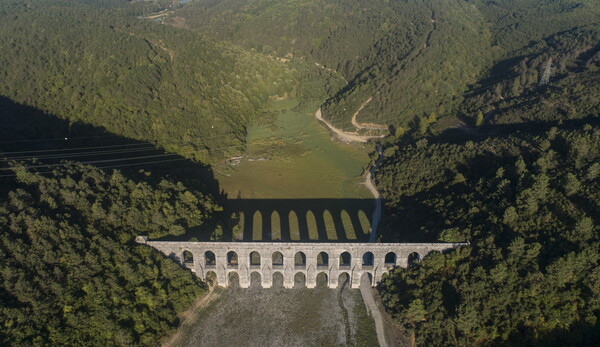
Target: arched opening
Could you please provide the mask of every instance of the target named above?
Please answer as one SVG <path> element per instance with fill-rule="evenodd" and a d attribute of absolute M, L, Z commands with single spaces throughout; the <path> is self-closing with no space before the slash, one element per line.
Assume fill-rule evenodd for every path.
<path fill-rule="evenodd" d="M 217 285 L 217 276 L 215 272 L 213 271 L 208 271 L 207 273 L 206 271 L 205 278 L 206 282 L 208 283 L 210 287 L 213 287 Z"/>
<path fill-rule="evenodd" d="M 328 253 L 324 252 L 320 252 L 317 256 L 317 265 L 318 267 L 322 266 L 324 267 L 328 267 L 329 263 L 329 257 Z"/>
<path fill-rule="evenodd" d="M 305 268 L 306 266 L 306 255 L 302 252 L 297 252 L 294 257 L 294 262 L 295 268 Z"/>
<path fill-rule="evenodd" d="M 363 285 L 373 286 L 373 277 L 371 273 L 366 272 L 362 274 L 361 279 L 361 285 L 365 284 Z"/>
<path fill-rule="evenodd" d="M 230 272 L 228 275 L 228 283 L 229 287 L 234 288 L 239 288 L 239 275 L 236 273 L 238 272 Z"/>
<path fill-rule="evenodd" d="M 233 251 L 229 251 L 227 254 L 227 266 L 231 268 L 237 268 L 239 263 L 238 262 L 238 257 L 237 253 Z"/>
<path fill-rule="evenodd" d="M 351 263 L 351 256 L 349 252 L 344 252 L 340 254 L 339 261 L 339 266 L 342 267 L 350 267 Z"/>
<path fill-rule="evenodd" d="M 215 254 L 211 251 L 206 251 L 205 254 L 205 265 L 208 266 L 215 266 L 216 264 L 216 258 Z"/>
<path fill-rule="evenodd" d="M 395 253 L 394 252 L 390 252 L 386 254 L 385 257 L 384 261 L 386 266 L 395 266 L 397 263 L 397 257 Z"/>
<path fill-rule="evenodd" d="M 343 272 L 339 274 L 338 279 L 338 288 L 342 288 L 348 286 L 350 286 L 350 277 L 348 273 L 344 272 Z"/>
<path fill-rule="evenodd" d="M 261 264 L 261 257 L 259 253 L 255 251 L 252 251 L 249 256 L 250 266 L 260 266 Z"/>
<path fill-rule="evenodd" d="M 193 264 L 193 255 L 191 251 L 187 250 L 185 250 L 182 255 L 182 263 L 185 264 Z"/>
<path fill-rule="evenodd" d="M 416 265 L 421 261 L 419 253 L 415 252 L 413 252 L 409 254 L 408 259 L 408 266 L 412 266 Z"/>
<path fill-rule="evenodd" d="M 282 267 L 284 264 L 284 258 L 282 253 L 277 251 L 272 254 L 272 266 L 277 266 Z"/>
<path fill-rule="evenodd" d="M 305 288 L 306 286 L 306 277 L 304 273 L 300 272 L 299 272 L 294 275 L 294 288 Z"/>
<path fill-rule="evenodd" d="M 367 252 L 363 254 L 363 261 L 362 263 L 363 267 L 372 267 L 374 264 L 374 256 L 372 252 Z"/>
<path fill-rule="evenodd" d="M 272 275 L 272 288 L 279 289 L 284 288 L 284 278 L 282 273 L 280 272 L 274 272 Z"/>
<path fill-rule="evenodd" d="M 250 287 L 253 288 L 262 288 L 262 278 L 260 273 L 256 271 L 255 271 L 250 274 Z"/>
<path fill-rule="evenodd" d="M 328 288 L 328 277 L 326 273 L 324 272 L 319 272 L 321 273 L 317 274 L 316 281 L 316 288 Z"/>

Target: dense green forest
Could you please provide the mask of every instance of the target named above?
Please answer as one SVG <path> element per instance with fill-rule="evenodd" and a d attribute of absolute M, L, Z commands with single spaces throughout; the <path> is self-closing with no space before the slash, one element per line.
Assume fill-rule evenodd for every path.
<path fill-rule="evenodd" d="M 472 87 L 461 106 L 461 112 L 476 123 L 477 114 L 481 113 L 487 124 L 517 124 L 547 122 L 582 118 L 591 115 L 600 114 L 600 75 L 598 65 L 600 58 L 600 26 L 596 25 L 582 26 L 552 35 L 526 48 L 518 50 L 509 58 L 500 61 L 490 69 L 490 73 Z M 551 65 L 550 84 L 540 85 L 540 81 L 546 69 L 549 61 Z"/>
<path fill-rule="evenodd" d="M 596 117 L 595 126 L 585 125 L 578 130 L 561 130 L 554 127 L 537 136 L 523 134 L 502 138 L 492 138 L 478 143 L 450 144 L 429 144 L 425 142 L 400 150 L 386 160 L 377 178 L 388 208 L 387 223 L 391 226 L 403 225 L 402 231 L 386 234 L 387 241 L 402 239 L 406 233 L 416 233 L 425 238 L 444 241 L 470 241 L 471 245 L 445 254 L 431 254 L 417 267 L 396 270 L 381 283 L 382 297 L 387 308 L 409 332 L 415 332 L 418 345 L 589 345 L 600 339 L 600 247 L 599 226 L 600 131 Z"/>
<path fill-rule="evenodd" d="M 419 345 L 592 345 L 599 340 L 600 304 L 600 245 L 599 230 L 600 216 L 599 163 L 600 47 L 598 25 L 584 25 L 546 37 L 519 49 L 496 63 L 466 95 L 460 107 L 468 128 L 438 133 L 427 127 L 427 118 L 422 118 L 411 134 L 395 143 L 390 139 L 377 180 L 386 201 L 385 240 L 412 240 L 469 241 L 472 245 L 446 254 L 431 254 L 417 267 L 397 270 L 381 283 L 381 291 L 386 307 L 416 340 Z M 540 85 L 540 78 L 550 57 L 554 67 L 548 84 Z M 396 225 L 404 225 L 399 233 Z"/>
<path fill-rule="evenodd" d="M 346 1 L 324 0 L 317 1 L 229 0 L 224 1 L 198 0 L 180 8 L 171 15 L 171 23 L 193 29 L 215 38 L 275 55 L 301 57 L 337 71 L 345 77 L 349 83 L 324 103 L 324 116 L 343 128 L 351 130 L 350 117 L 366 100 L 372 100 L 361 110 L 360 119 L 405 128 L 412 126 L 416 117 L 428 116 L 434 112 L 438 118 L 447 118 L 439 125 L 445 127 L 455 124 L 454 118 L 459 115 L 464 93 L 470 89 L 470 94 L 479 92 L 470 86 L 488 74 L 494 63 L 518 57 L 517 52 L 532 45 L 538 45 L 551 36 L 573 28 L 597 22 L 600 10 L 593 0 L 565 0 L 557 1 L 535 0 L 509 1 L 459 0 L 429 1 Z"/>
<path fill-rule="evenodd" d="M 481 12 L 490 26 L 493 34 L 492 44 L 499 46 L 510 54 L 514 51 L 530 45 L 554 34 L 563 32 L 577 26 L 583 26 L 597 22 L 600 14 L 600 8 L 595 0 L 465 0 L 477 7 Z"/>
<path fill-rule="evenodd" d="M 212 1 L 195 1 L 177 11 L 173 16 L 185 18 L 185 25 L 212 36 L 279 56 L 300 56 L 337 71 L 348 80 L 348 84 L 324 104 L 324 115 L 340 127 L 350 129 L 350 117 L 366 100 L 373 98 L 361 112 L 361 120 L 406 125 L 414 116 L 432 112 L 444 113 L 450 111 L 449 102 L 460 96 L 468 83 L 474 82 L 482 68 L 491 57 L 489 46 L 490 34 L 483 22 L 483 16 L 472 6 L 461 0 L 378 1 L 374 2 L 321 0 L 317 1 L 277 1 L 267 0 L 245 1 L 238 0 Z"/>
<path fill-rule="evenodd" d="M 279 97 L 308 97 L 297 81 L 319 79 L 321 74 L 328 75 L 327 71 L 294 62 L 284 63 L 266 56 L 212 41 L 192 32 L 133 18 L 127 10 L 106 1 L 106 6 L 95 7 L 93 2 L 69 2 L 58 0 L 35 0 L 26 2 L 2 0 L 0 14 L 0 46 L 8 48 L 0 51 L 0 94 L 20 103 L 32 106 L 71 121 L 79 121 L 103 127 L 114 133 L 131 138 L 152 142 L 168 150 L 205 162 L 244 151 L 247 125 L 263 116 L 269 104 Z M 318 88 L 325 88 L 322 82 Z"/>
<path fill-rule="evenodd" d="M 216 207 L 211 198 L 172 181 L 161 180 L 156 184 L 128 179 L 118 171 L 107 172 L 78 164 L 54 168 L 51 174 L 43 175 L 27 167 L 28 163 L 12 163 L 11 170 L 1 169 L 4 177 L 8 171 L 17 176 L 1 178 L 0 193 L 4 197 L 0 204 L 0 345 L 145 345 L 154 344 L 178 325 L 178 314 L 189 307 L 193 300 L 204 292 L 203 286 L 194 275 L 150 248 L 133 244 L 134 237 L 140 233 L 158 237 L 171 234 L 179 234 L 188 228 L 200 225 Z"/>
<path fill-rule="evenodd" d="M 157 252 L 132 242 L 139 233 L 155 238 L 179 236 L 190 230 L 218 232 L 219 190 L 208 167 L 201 165 L 245 152 L 247 127 L 256 122 L 269 122 L 277 116 L 276 101 L 290 98 L 300 104 L 328 95 L 323 105 L 324 116 L 345 130 L 354 130 L 349 118 L 363 105 L 359 120 L 389 125 L 392 134 L 383 140 L 384 158 L 375 176 L 385 202 L 381 237 L 384 242 L 420 241 L 469 242 L 467 246 L 442 254 L 432 253 L 414 267 L 396 269 L 381 282 L 380 293 L 386 308 L 419 345 L 594 345 L 600 341 L 600 10 L 597 0 L 194 0 L 183 4 L 176 0 L 0 0 L 0 345 L 154 345 L 179 325 L 178 317 L 206 288 L 193 274 Z M 153 159 L 177 160 L 179 165 L 149 166 Z M 546 70 L 550 81 L 540 83 Z"/>
<path fill-rule="evenodd" d="M 382 297 L 387 308 L 415 338 L 419 345 L 592 345 L 600 340 L 600 204 L 600 135 L 600 84 L 598 79 L 600 62 L 597 28 L 584 27 L 564 32 L 531 47 L 529 53 L 511 61 L 512 65 L 501 64 L 502 68 L 481 93 L 467 96 L 464 108 L 473 112 L 479 110 L 478 129 L 456 130 L 452 136 L 446 133 L 418 132 L 395 143 L 390 139 L 383 163 L 377 174 L 378 185 L 386 201 L 385 240 L 469 241 L 471 245 L 445 254 L 431 254 L 417 267 L 396 270 L 381 283 Z M 549 59 L 556 56 L 561 62 L 549 84 L 525 83 L 512 94 L 506 90 L 515 80 L 532 72 L 529 68 Z M 481 108 L 490 108 L 489 119 L 484 119 Z"/>

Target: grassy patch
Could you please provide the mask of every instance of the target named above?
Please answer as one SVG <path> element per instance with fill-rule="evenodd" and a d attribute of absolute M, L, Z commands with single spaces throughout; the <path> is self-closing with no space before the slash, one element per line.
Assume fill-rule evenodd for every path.
<path fill-rule="evenodd" d="M 363 200 L 372 197 L 369 191 L 361 184 L 363 169 L 369 162 L 370 145 L 345 144 L 333 140 L 327 130 L 315 120 L 314 113 L 320 105 L 316 102 L 299 107 L 294 100 L 283 100 L 276 103 L 269 112 L 274 115 L 269 122 L 254 125 L 248 129 L 248 147 L 246 155 L 241 159 L 226 162 L 215 167 L 220 186 L 229 199 L 254 199 L 264 205 L 269 205 L 269 199 L 273 200 L 272 205 L 277 205 L 277 199 L 297 200 L 297 207 L 286 213 L 290 224 L 283 227 L 277 206 L 271 206 L 264 216 L 257 214 L 246 216 L 240 213 L 239 221 L 229 233 L 234 240 L 271 241 L 289 240 L 294 241 L 355 241 L 363 239 L 368 234 L 371 203 Z M 364 211 L 351 216 L 346 212 L 332 216 L 331 212 L 314 212 L 315 205 L 331 204 L 337 198 L 352 210 L 358 203 Z M 252 221 L 251 227 L 247 220 Z"/>
<path fill-rule="evenodd" d="M 354 305 L 354 316 L 356 320 L 354 326 L 359 327 L 356 331 L 354 335 L 355 341 L 354 346 L 378 346 L 375 324 L 373 318 L 369 315 L 363 302 L 361 301 L 359 305 Z"/>
<path fill-rule="evenodd" d="M 256 198 L 369 198 L 369 192 L 362 186 L 360 176 L 364 167 L 369 162 L 368 153 L 371 149 L 369 145 L 361 145 L 345 144 L 332 141 L 330 135 L 314 118 L 314 113 L 320 105 L 316 102 L 297 109 L 293 100 L 285 100 L 278 103 L 277 117 L 272 123 L 255 125 L 248 129 L 248 145 L 247 156 L 234 166 L 225 163 L 216 167 L 217 177 L 221 187 L 229 197 Z"/>

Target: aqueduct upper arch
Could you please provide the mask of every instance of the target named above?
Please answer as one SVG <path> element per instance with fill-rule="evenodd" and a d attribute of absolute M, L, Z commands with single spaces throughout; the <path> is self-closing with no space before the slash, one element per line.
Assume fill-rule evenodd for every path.
<path fill-rule="evenodd" d="M 322 273 L 326 274 L 329 288 L 336 288 L 338 284 L 338 276 L 342 273 L 347 273 L 350 277 L 351 288 L 359 288 L 361 276 L 366 273 L 370 275 L 373 285 L 381 281 L 382 275 L 397 266 L 404 267 L 409 266 L 409 255 L 412 262 L 415 252 L 420 260 L 434 250 L 439 252 L 467 244 L 463 243 L 311 243 L 277 242 L 189 242 L 167 241 L 149 241 L 145 236 L 139 236 L 136 241 L 150 246 L 158 250 L 189 268 L 199 277 L 204 280 L 209 272 L 215 272 L 218 285 L 229 286 L 230 274 L 235 273 L 239 278 L 239 284 L 243 289 L 250 286 L 252 272 L 260 273 L 262 288 L 272 287 L 274 273 L 282 273 L 284 288 L 293 288 L 294 278 L 300 272 L 306 277 L 306 286 L 311 289 L 316 286 L 317 276 Z M 210 254 L 210 259 L 205 256 Z"/>

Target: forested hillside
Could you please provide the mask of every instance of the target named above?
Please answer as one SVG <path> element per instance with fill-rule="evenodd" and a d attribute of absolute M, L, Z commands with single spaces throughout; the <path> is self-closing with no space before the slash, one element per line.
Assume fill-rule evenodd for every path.
<path fill-rule="evenodd" d="M 355 132 L 350 118 L 360 108 L 359 121 L 390 125 L 392 135 L 382 140 L 385 155 L 374 177 L 386 204 L 380 230 L 382 242 L 470 242 L 467 246 L 441 254 L 431 254 L 414 267 L 394 269 L 380 284 L 381 297 L 387 309 L 419 346 L 598 345 L 600 341 L 600 4 L 595 0 L 198 0 L 182 3 L 176 0 L 0 0 L 0 345 L 155 345 L 179 325 L 178 317 L 206 288 L 193 274 L 150 248 L 133 243 L 134 236 L 175 237 L 191 230 L 208 240 L 223 232 L 216 196 L 221 192 L 206 165 L 245 152 L 248 126 L 262 121 L 267 138 L 278 125 L 270 122 L 287 107 L 312 120 L 304 109 L 323 100 L 323 115 L 337 126 Z M 156 171 L 150 166 L 163 159 L 170 162 Z M 112 166 L 123 166 L 123 171 L 108 170 Z"/>
<path fill-rule="evenodd" d="M 425 130 L 416 144 L 410 145 L 405 141 L 389 148 L 377 178 L 387 205 L 387 230 L 397 230 L 394 226 L 403 225 L 402 232 L 387 232 L 386 240 L 416 240 L 471 241 L 471 246 L 445 254 L 434 254 L 424 260 L 419 267 L 398 270 L 382 282 L 383 299 L 388 309 L 421 344 L 500 345 L 526 344 L 543 345 L 589 345 L 599 340 L 600 285 L 599 256 L 600 191 L 598 187 L 600 146 L 599 142 L 600 66 L 598 25 L 583 25 L 547 37 L 543 40 L 518 49 L 493 66 L 488 74 L 472 87 L 461 106 L 461 111 L 478 131 L 462 131 L 462 139 L 472 136 L 481 142 L 462 141 L 452 144 L 445 135 L 431 136 Z M 546 64 L 552 57 L 553 68 L 549 84 L 539 85 Z"/>
<path fill-rule="evenodd" d="M 600 114 L 600 27 L 596 24 L 576 28 L 552 35 L 528 47 L 516 51 L 512 57 L 500 61 L 491 69 L 489 74 L 473 87 L 461 106 L 461 112 L 476 121 L 477 115 L 488 124 L 522 124 L 530 122 L 547 122 L 574 119 Z M 547 69 L 548 63 L 552 64 L 548 84 L 539 84 Z"/>
<path fill-rule="evenodd" d="M 480 128 L 461 131 L 450 137 L 443 133 L 436 136 L 424 131 L 414 145 L 408 140 L 389 145 L 376 179 L 386 202 L 385 240 L 469 241 L 471 245 L 445 254 L 431 254 L 417 267 L 397 270 L 381 282 L 382 297 L 388 309 L 416 339 L 419 345 L 595 345 L 600 339 L 600 228 L 600 185 L 600 115 L 598 107 L 600 92 L 599 73 L 600 64 L 597 27 L 580 27 L 551 37 L 529 48 L 517 59 L 501 63 L 482 93 L 469 96 L 463 105 L 470 113 L 481 112 L 472 120 Z M 536 68 L 551 57 L 561 61 L 549 84 L 539 86 L 534 75 Z M 510 87 L 521 78 L 524 82 L 511 93 Z"/>
<path fill-rule="evenodd" d="M 493 36 L 492 44 L 499 46 L 510 54 L 517 50 L 530 45 L 554 34 L 563 32 L 577 26 L 583 26 L 598 22 L 598 17 L 600 13 L 600 8 L 595 0 L 482 0 L 465 0 L 477 7 L 490 25 Z"/>
<path fill-rule="evenodd" d="M 361 104 L 373 97 L 360 113 L 360 119 L 371 121 L 376 123 L 404 128 L 416 117 L 433 113 L 443 116 L 453 113 L 455 105 L 460 101 L 467 85 L 475 81 L 492 57 L 492 50 L 489 43 L 490 34 L 480 13 L 473 7 L 460 0 L 442 1 L 398 2 L 395 17 L 405 18 L 397 28 L 377 42 L 369 51 L 369 65 L 351 81 L 349 85 L 324 104 L 324 112 L 326 116 L 339 123 L 348 120 Z"/>
<path fill-rule="evenodd" d="M 296 88 L 298 80 L 316 78 L 322 72 L 315 67 L 309 69 L 243 50 L 224 43 L 216 43 L 194 33 L 134 18 L 127 13 L 128 8 L 112 7 L 109 0 L 98 8 L 91 3 L 54 0 L 35 0 L 26 2 L 2 0 L 0 14 L 0 46 L 7 48 L 0 50 L 0 94 L 20 103 L 33 106 L 71 121 L 80 121 L 103 127 L 119 135 L 152 142 L 184 156 L 206 162 L 243 151 L 247 125 L 261 116 L 270 102 L 276 98 L 291 95 L 302 97 L 302 88 Z"/>
<path fill-rule="evenodd" d="M 185 5 L 171 14 L 170 23 L 202 32 L 220 40 L 225 40 L 274 55 L 301 57 L 337 71 L 347 79 L 348 84 L 324 104 L 324 116 L 342 128 L 353 130 L 350 121 L 353 114 L 364 104 L 359 116 L 363 120 L 404 128 L 415 125 L 412 120 L 435 113 L 438 117 L 449 117 L 441 126 L 448 126 L 458 114 L 465 91 L 480 78 L 496 71 L 488 71 L 493 63 L 518 59 L 525 49 L 531 55 L 531 45 L 540 47 L 547 38 L 573 28 L 597 22 L 600 10 L 593 0 L 565 0 L 557 1 L 537 0 L 507 1 L 463 0 L 375 1 L 371 2 L 322 0 L 318 1 L 227 0 L 223 1 L 200 0 Z M 528 73 L 526 84 L 536 78 L 532 73 Z M 479 89 L 470 88 L 469 94 L 478 93 Z"/>
<path fill-rule="evenodd" d="M 392 241 L 404 237 L 403 233 L 417 233 L 430 240 L 455 241 L 470 241 L 471 245 L 448 253 L 430 255 L 418 267 L 396 270 L 382 282 L 382 296 L 387 308 L 409 332 L 414 332 L 419 345 L 570 345 L 575 346 L 590 345 L 600 340 L 600 246 L 599 227 L 600 129 L 596 120 L 596 126 L 587 125 L 577 130 L 560 130 L 553 128 L 537 136 L 519 135 L 460 145 L 446 144 L 423 144 L 407 148 L 386 159 L 377 177 L 390 215 L 387 222 L 392 226 L 403 225 L 402 231 L 386 235 L 386 240 Z"/>
<path fill-rule="evenodd" d="M 152 345 L 178 325 L 178 314 L 185 310 L 205 289 L 194 275 L 150 248 L 132 244 L 135 235 L 146 234 L 155 237 L 171 234 L 179 234 L 185 229 L 200 225 L 215 208 L 211 198 L 177 183 L 165 180 L 156 185 L 147 182 L 129 180 L 118 171 L 104 172 L 89 166 L 75 165 L 55 168 L 51 174 L 41 175 L 23 164 L 12 164 L 12 170 L 2 169 L 2 176 L 13 173 L 17 176 L 1 178 L 0 193 L 4 198 L 0 203 L 0 337 L 1 345 Z"/>
<path fill-rule="evenodd" d="M 372 98 L 361 112 L 361 120 L 405 126 L 413 117 L 433 112 L 444 113 L 449 112 L 455 99 L 459 99 L 467 84 L 475 81 L 482 68 L 491 57 L 490 36 L 482 16 L 476 8 L 461 0 L 430 1 L 432 0 L 375 2 L 322 0 L 318 1 L 280 1 L 262 0 L 246 1 L 234 0 L 214 2 L 201 0 L 190 4 L 175 12 L 174 21 L 180 24 L 180 17 L 185 19 L 185 25 L 212 36 L 275 55 L 303 57 L 337 71 L 348 80 L 348 84 L 324 104 L 324 115 L 339 126 L 350 130 L 350 117 L 363 103 Z"/>

